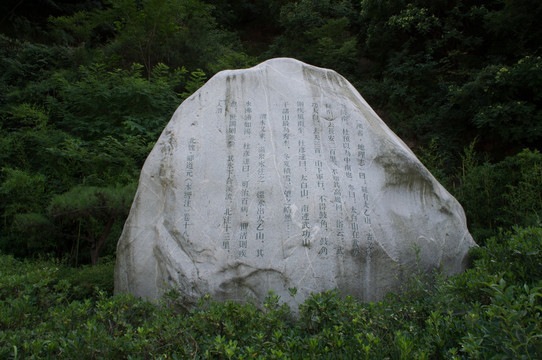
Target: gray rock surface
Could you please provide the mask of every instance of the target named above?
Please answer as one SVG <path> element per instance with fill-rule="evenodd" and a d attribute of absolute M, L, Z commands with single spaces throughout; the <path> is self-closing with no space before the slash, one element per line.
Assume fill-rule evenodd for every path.
<path fill-rule="evenodd" d="M 439 267 L 448 275 L 464 270 L 468 249 L 475 245 L 467 229 L 464 212 L 460 205 L 435 179 L 410 150 L 383 122 L 348 81 L 334 71 L 311 66 L 293 59 L 280 58 L 267 61 L 253 68 L 220 72 L 179 106 L 147 159 L 141 174 L 138 190 L 118 245 L 115 273 L 115 291 L 130 293 L 149 299 L 157 299 L 170 288 L 178 289 L 183 303 L 189 306 L 206 293 L 219 300 L 262 301 L 271 289 L 294 309 L 311 294 L 336 288 L 363 301 L 377 300 L 390 291 L 395 291 L 415 269 L 429 270 Z M 298 289 L 295 297 L 289 294 L 289 287 Z"/>

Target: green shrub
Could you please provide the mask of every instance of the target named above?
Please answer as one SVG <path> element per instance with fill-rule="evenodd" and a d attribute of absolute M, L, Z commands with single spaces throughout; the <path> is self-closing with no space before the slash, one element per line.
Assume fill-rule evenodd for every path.
<path fill-rule="evenodd" d="M 463 206 L 467 215 L 470 230 L 479 244 L 483 243 L 485 239 L 497 234 L 499 228 L 509 228 L 514 225 L 521 226 L 532 226 L 539 223 L 542 215 L 542 154 L 536 150 L 532 151 L 528 149 L 494 164 L 487 162 L 479 166 L 473 159 L 472 145 L 465 153 L 463 170 L 459 177 L 459 184 L 454 190 L 455 195 Z"/>
<path fill-rule="evenodd" d="M 487 274 L 500 276 L 507 282 L 521 286 L 525 284 L 530 286 L 535 284 L 542 279 L 542 227 L 529 227 L 527 228 L 516 228 L 512 231 L 504 232 L 498 236 L 488 239 L 485 247 L 475 250 L 473 254 L 475 258 L 476 267 Z"/>
<path fill-rule="evenodd" d="M 133 64 L 129 70 L 117 69 L 112 71 L 103 63 L 96 63 L 89 66 L 81 66 L 76 73 L 57 72 L 53 77 L 57 96 L 49 99 L 52 121 L 60 127 L 73 135 L 85 140 L 98 140 L 107 136 L 118 138 L 121 134 L 139 135 L 144 136 L 147 141 L 155 141 L 157 137 L 180 102 L 180 98 L 173 89 L 182 82 L 187 71 L 185 69 L 171 70 L 163 64 L 157 64 L 153 71 L 158 77 L 149 82 L 143 75 L 143 65 Z"/>
<path fill-rule="evenodd" d="M 542 354 L 542 280 L 535 287 L 512 285 L 508 285 L 506 281 L 501 278 L 489 284 L 487 290 L 491 297 L 491 303 L 475 309 L 465 316 L 468 330 L 461 340 L 462 350 L 470 357 L 476 359 L 498 358 L 507 359 L 532 359 L 539 358 Z"/>
<path fill-rule="evenodd" d="M 9 256 L 0 255 L 0 358 L 83 359 L 103 358 L 112 359 L 308 359 L 477 359 L 496 358 L 533 359 L 542 357 L 542 282 L 540 270 L 542 227 L 516 228 L 487 241 L 487 245 L 475 250 L 472 268 L 462 274 L 446 279 L 440 276 L 419 274 L 411 280 L 402 293 L 390 294 L 378 302 L 362 303 L 333 291 L 312 295 L 294 312 L 271 292 L 261 308 L 252 303 L 218 302 L 208 297 L 203 298 L 197 307 L 189 311 L 177 305 L 178 294 L 172 291 L 160 302 L 150 303 L 129 295 L 111 295 L 113 261 L 92 268 L 72 269 L 54 262 L 42 261 L 19 261 Z"/>
<path fill-rule="evenodd" d="M 113 295 L 114 283 L 114 261 L 105 259 L 102 259 L 101 263 L 95 266 L 84 266 L 80 269 L 76 269 L 66 266 L 62 267 L 59 273 L 58 277 L 63 280 L 67 281 L 72 287 L 70 288 L 69 297 L 74 300 L 82 300 L 95 296 L 97 290 L 101 291 L 109 296 Z"/>

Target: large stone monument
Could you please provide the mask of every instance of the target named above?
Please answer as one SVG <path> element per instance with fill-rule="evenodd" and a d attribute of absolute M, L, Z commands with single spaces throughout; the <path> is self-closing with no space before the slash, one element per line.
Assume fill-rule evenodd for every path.
<path fill-rule="evenodd" d="M 187 307 L 207 293 L 217 300 L 262 301 L 271 289 L 294 308 L 311 294 L 336 288 L 363 301 L 377 300 L 389 291 L 396 291 L 414 269 L 430 270 L 439 267 L 446 275 L 463 271 L 469 247 L 476 246 L 467 229 L 464 213 L 460 205 L 435 179 L 410 150 L 383 122 L 348 81 L 334 71 L 311 66 L 293 59 L 280 58 L 267 61 L 253 68 L 220 72 L 179 106 L 147 159 L 141 174 L 139 187 L 117 248 L 114 291 L 131 293 L 149 299 L 157 299 L 170 288 L 176 289 Z M 288 288 L 297 288 L 297 294 L 291 297 Z"/>

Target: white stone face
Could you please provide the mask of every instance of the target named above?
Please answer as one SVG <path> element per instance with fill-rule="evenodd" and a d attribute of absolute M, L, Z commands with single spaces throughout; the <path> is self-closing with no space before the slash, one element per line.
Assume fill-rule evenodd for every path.
<path fill-rule="evenodd" d="M 206 293 L 219 300 L 262 301 L 271 289 L 294 309 L 312 293 L 336 288 L 363 301 L 377 300 L 390 291 L 396 290 L 419 265 L 425 271 L 439 266 L 447 275 L 463 271 L 468 249 L 475 245 L 466 227 L 465 215 L 459 203 L 440 185 L 402 141 L 388 128 L 347 80 L 333 71 L 311 66 L 293 59 L 280 58 L 267 61 L 251 69 L 220 72 L 177 109 L 145 163 L 134 203 L 118 244 L 115 274 L 115 290 L 155 300 L 171 287 L 177 289 L 188 307 Z M 297 295 L 291 297 L 288 288 L 297 288 Z"/>

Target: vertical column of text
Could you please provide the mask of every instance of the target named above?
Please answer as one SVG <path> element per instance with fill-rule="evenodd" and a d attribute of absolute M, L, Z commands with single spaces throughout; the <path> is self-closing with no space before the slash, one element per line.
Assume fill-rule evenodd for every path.
<path fill-rule="evenodd" d="M 229 251 L 232 238 L 233 193 L 235 174 L 235 158 L 232 151 L 227 154 L 227 161 L 226 168 L 227 170 L 225 194 L 225 208 L 223 218 L 223 228 L 224 232 L 222 244 L 223 248 Z M 233 148 L 236 142 L 237 122 L 237 103 L 233 100 L 229 105 L 229 110 L 227 114 L 227 128 L 226 132 L 227 148 Z"/>
<path fill-rule="evenodd" d="M 290 111 L 288 107 L 288 103 L 285 102 L 282 111 L 282 144 L 283 148 L 282 167 L 282 176 L 284 201 L 283 208 L 283 215 L 286 226 L 287 236 L 289 236 L 291 229 L 292 216 L 291 212 L 292 196 L 292 181 L 291 177 L 290 150 Z"/>
<path fill-rule="evenodd" d="M 297 123 L 298 133 L 300 137 L 298 141 L 298 164 L 301 171 L 300 178 L 301 217 L 302 231 L 302 246 L 310 246 L 311 230 L 309 209 L 309 194 L 310 192 L 308 184 L 307 161 L 307 151 L 304 134 L 305 134 L 305 110 L 303 101 L 297 101 L 296 105 Z"/>
<path fill-rule="evenodd" d="M 335 248 L 336 254 L 340 256 L 344 254 L 344 218 L 343 205 L 341 181 L 337 156 L 338 156 L 337 149 L 337 141 L 334 121 L 329 121 L 328 128 L 328 141 L 330 145 L 330 159 L 333 165 L 332 169 L 333 191 L 333 202 L 336 214 L 335 224 L 335 237 L 336 241 Z M 333 109 L 331 104 L 325 102 L 325 117 L 331 119 L 335 118 L 333 115 Z"/>
<path fill-rule="evenodd" d="M 194 173 L 193 175 L 194 163 L 194 154 L 196 150 L 196 142 L 195 138 L 191 137 L 188 143 L 188 153 L 186 158 L 185 169 L 185 179 L 183 197 L 184 218 L 183 225 L 183 235 L 186 239 L 189 236 L 188 231 L 189 227 L 191 224 L 191 220 L 192 198 L 193 194 L 192 190 Z"/>
<path fill-rule="evenodd" d="M 351 120 L 345 105 L 341 105 L 340 118 L 342 126 L 342 144 L 344 156 L 343 160 L 344 162 L 344 172 L 348 190 L 347 195 L 349 208 L 345 210 L 350 212 L 350 234 L 352 238 L 352 253 L 355 255 L 359 254 L 360 250 L 360 236 L 358 220 L 359 211 L 357 208 L 357 200 L 356 189 L 353 183 L 353 163 L 351 149 L 351 133 L 350 122 Z"/>
<path fill-rule="evenodd" d="M 241 172 L 241 190 L 240 223 L 238 243 L 238 248 L 237 257 L 242 258 L 247 257 L 248 241 L 248 224 L 249 202 L 250 159 L 251 157 L 251 145 L 249 141 L 252 131 L 252 105 L 251 101 L 246 101 L 244 106 L 243 129 L 243 133 L 241 137 L 243 140 L 242 163 Z"/>
<path fill-rule="evenodd" d="M 266 138 L 267 114 L 260 114 L 259 119 L 259 133 L 258 135 L 260 139 L 257 151 L 258 151 L 258 159 L 257 180 L 259 188 L 256 194 L 257 196 L 257 204 L 256 237 L 256 257 L 264 257 L 265 231 L 265 211 L 266 209 L 264 185 L 265 181 L 266 165 L 266 150 L 265 146 Z"/>
<path fill-rule="evenodd" d="M 370 199 L 366 175 L 366 169 L 367 163 L 365 146 L 363 142 L 357 145 L 357 156 L 359 163 L 359 178 L 362 182 L 361 193 L 362 191 L 362 197 L 361 201 L 362 203 L 359 215 L 361 216 L 362 221 L 368 228 L 367 234 L 365 235 L 366 239 L 366 266 L 369 267 L 370 265 L 371 254 L 374 247 L 374 239 L 371 232 L 370 226 L 371 222 L 370 211 Z M 364 129 L 362 123 L 358 121 L 356 128 L 358 138 L 362 141 L 364 134 Z M 366 273 L 370 273 L 368 269 Z"/>
<path fill-rule="evenodd" d="M 327 200 L 324 177 L 322 151 L 322 143 L 319 110 L 320 112 L 320 107 L 318 103 L 315 102 L 311 104 L 312 106 L 312 114 L 311 114 L 314 126 L 313 140 L 314 144 L 314 153 L 315 157 L 314 164 L 316 171 L 315 177 L 316 179 L 316 191 L 320 194 L 318 197 L 318 221 L 320 229 L 319 234 L 320 234 L 319 239 L 318 256 L 323 257 L 328 254 L 328 225 L 327 204 Z"/>

